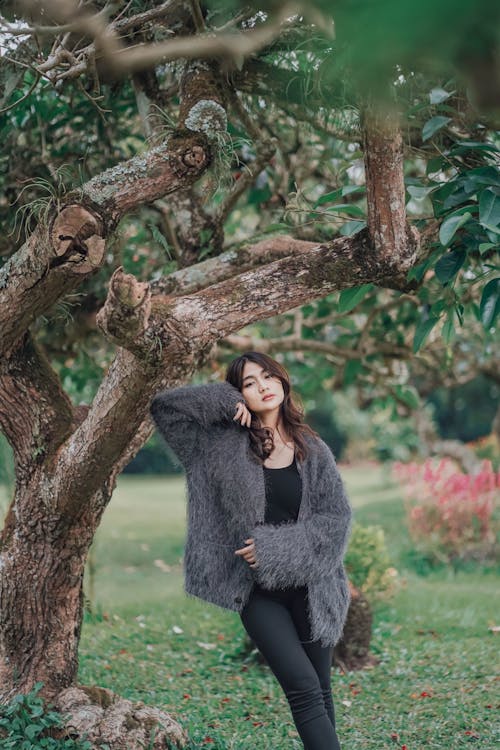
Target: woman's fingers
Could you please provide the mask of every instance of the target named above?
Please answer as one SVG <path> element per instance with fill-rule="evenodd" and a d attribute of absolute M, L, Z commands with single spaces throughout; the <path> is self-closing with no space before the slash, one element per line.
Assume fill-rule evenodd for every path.
<path fill-rule="evenodd" d="M 241 402 L 240 401 L 237 405 L 235 415 L 233 418 L 235 420 L 242 418 L 245 414 L 246 409 L 245 405 Z"/>
<path fill-rule="evenodd" d="M 235 415 L 233 418 L 234 422 L 239 420 L 242 426 L 251 427 L 251 413 L 242 401 L 237 404 Z"/>
<path fill-rule="evenodd" d="M 249 563 L 251 567 L 255 567 L 256 561 L 254 540 L 250 539 L 244 542 L 251 542 L 240 549 L 236 550 L 234 554 L 242 555 L 245 560 Z"/>

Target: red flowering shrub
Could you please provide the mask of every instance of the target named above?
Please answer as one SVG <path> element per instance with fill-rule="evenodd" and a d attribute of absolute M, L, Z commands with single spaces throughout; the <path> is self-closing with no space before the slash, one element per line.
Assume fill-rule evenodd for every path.
<path fill-rule="evenodd" d="M 459 470 L 451 459 L 444 458 L 437 462 L 429 458 L 422 464 L 397 462 L 393 464 L 393 476 L 403 485 L 409 533 L 417 548 L 435 561 L 452 562 L 458 559 L 471 559 L 484 562 L 489 559 L 498 560 L 500 548 L 499 543 L 500 521 L 498 517 L 500 505 L 500 472 L 494 472 L 490 461 L 484 460 L 477 474 L 466 474 Z"/>

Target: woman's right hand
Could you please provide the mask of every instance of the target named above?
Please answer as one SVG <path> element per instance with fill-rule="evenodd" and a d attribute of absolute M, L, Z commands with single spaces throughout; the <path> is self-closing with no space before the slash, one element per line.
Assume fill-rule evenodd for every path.
<path fill-rule="evenodd" d="M 233 416 L 233 421 L 239 421 L 242 426 L 251 427 L 251 413 L 243 402 L 238 402 L 236 410 L 234 418 Z"/>

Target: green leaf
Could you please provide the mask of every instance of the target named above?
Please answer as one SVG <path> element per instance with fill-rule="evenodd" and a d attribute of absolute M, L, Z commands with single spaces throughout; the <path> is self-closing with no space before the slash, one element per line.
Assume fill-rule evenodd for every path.
<path fill-rule="evenodd" d="M 447 309 L 447 302 L 443 297 L 432 304 L 429 311 L 432 316 L 440 316 L 443 311 Z"/>
<path fill-rule="evenodd" d="M 347 185 L 333 191 L 323 195 L 318 198 L 314 204 L 313 208 L 316 208 L 323 204 L 335 201 L 342 197 L 349 195 L 356 192 L 365 192 L 366 190 L 365 186 L 351 185 Z"/>
<path fill-rule="evenodd" d="M 500 175 L 498 169 L 491 166 L 487 166 L 465 171 L 465 177 L 464 184 L 470 193 L 476 192 L 478 187 L 483 185 L 489 187 L 495 186 L 500 188 Z"/>
<path fill-rule="evenodd" d="M 352 359 L 347 361 L 344 367 L 343 376 L 343 382 L 345 386 L 349 385 L 355 381 L 358 374 L 364 369 L 361 360 L 357 359 Z"/>
<path fill-rule="evenodd" d="M 326 203 L 334 201 L 339 199 L 342 195 L 342 190 L 340 188 L 336 190 L 323 195 L 318 198 L 314 204 L 314 209 Z"/>
<path fill-rule="evenodd" d="M 427 260 L 414 266 L 408 271 L 407 276 L 407 280 L 410 281 L 414 279 L 420 281 L 425 273 L 429 264 Z"/>
<path fill-rule="evenodd" d="M 485 329 L 488 330 L 494 323 L 500 312 L 500 277 L 490 280 L 483 289 L 480 305 L 480 318 Z"/>
<path fill-rule="evenodd" d="M 432 191 L 436 189 L 436 186 L 427 187 L 425 186 L 408 185 L 406 189 L 412 198 L 416 200 L 421 200 L 431 193 Z"/>
<path fill-rule="evenodd" d="M 422 263 L 418 264 L 410 269 L 407 274 L 407 280 L 409 281 L 413 279 L 420 281 L 423 277 L 427 269 L 441 256 L 442 252 L 441 248 L 437 247 L 431 254 L 428 258 L 425 259 Z"/>
<path fill-rule="evenodd" d="M 43 728 L 43 726 L 39 724 L 31 724 L 27 726 L 26 725 L 25 732 L 26 736 L 31 740 L 33 740 L 40 732 Z"/>
<path fill-rule="evenodd" d="M 413 352 L 417 353 L 427 338 L 430 332 L 439 320 L 439 317 L 431 316 L 429 318 L 420 321 L 416 329 L 413 342 Z"/>
<path fill-rule="evenodd" d="M 340 294 L 338 305 L 338 311 L 341 313 L 348 312 L 354 308 L 373 287 L 372 283 L 344 290 Z"/>
<path fill-rule="evenodd" d="M 449 122 L 451 121 L 451 117 L 438 116 L 434 116 L 425 123 L 422 130 L 422 140 L 425 141 L 429 139 Z"/>
<path fill-rule="evenodd" d="M 458 229 L 468 222 L 472 218 L 472 214 L 468 210 L 464 213 L 456 213 L 449 216 L 444 220 L 440 227 L 439 234 L 439 238 L 442 245 L 446 246 L 450 243 Z"/>
<path fill-rule="evenodd" d="M 466 256 L 466 252 L 463 250 L 456 250 L 446 253 L 436 264 L 434 269 L 437 278 L 443 285 L 449 282 L 458 272 L 464 263 Z"/>
<path fill-rule="evenodd" d="M 468 150 L 476 150 L 486 152 L 491 152 L 495 153 L 500 150 L 492 143 L 488 143 L 469 141 L 457 141 L 454 145 L 450 150 L 449 154 L 458 154 Z"/>
<path fill-rule="evenodd" d="M 427 162 L 426 169 L 426 174 L 427 176 L 434 173 L 441 171 L 447 164 L 446 159 L 442 156 L 437 157 L 433 157 Z"/>
<path fill-rule="evenodd" d="M 491 242 L 487 243 L 480 243 L 478 248 L 481 255 L 482 255 L 492 248 L 495 247 L 495 244 Z"/>
<path fill-rule="evenodd" d="M 442 88 L 436 87 L 431 90 L 429 94 L 429 100 L 431 104 L 440 104 L 451 96 L 453 92 L 448 92 Z"/>
<path fill-rule="evenodd" d="M 481 192 L 479 203 L 479 222 L 483 227 L 492 231 L 499 232 L 500 222 L 500 196 L 493 188 L 487 188 Z"/>
<path fill-rule="evenodd" d="M 366 227 L 366 221 L 359 221 L 353 220 L 345 223 L 341 226 L 339 230 L 339 234 L 343 236 L 351 236 L 360 231 Z"/>
<path fill-rule="evenodd" d="M 453 318 L 453 309 L 448 314 L 445 322 L 442 329 L 442 333 L 443 339 L 448 346 L 454 339 L 456 335 Z"/>
<path fill-rule="evenodd" d="M 149 226 L 153 239 L 164 249 L 169 259 L 172 259 L 172 250 L 166 238 L 156 225 L 150 222 Z"/>
<path fill-rule="evenodd" d="M 401 385 L 395 385 L 394 391 L 398 399 L 402 401 L 410 407 L 410 408 L 415 409 L 420 406 L 420 399 L 418 393 L 415 388 L 411 386 Z"/>
<path fill-rule="evenodd" d="M 366 191 L 366 186 L 362 185 L 347 185 L 341 188 L 341 194 L 343 197 L 350 194 L 357 192 L 365 193 Z"/>

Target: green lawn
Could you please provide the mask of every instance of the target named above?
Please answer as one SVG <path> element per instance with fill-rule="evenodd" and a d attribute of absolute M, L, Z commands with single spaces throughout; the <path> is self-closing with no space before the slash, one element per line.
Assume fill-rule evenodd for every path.
<path fill-rule="evenodd" d="M 252 654 L 245 653 L 245 634 L 238 615 L 183 594 L 181 562 L 185 522 L 185 495 L 183 479 L 122 477 L 99 530 L 92 555 L 96 568 L 93 594 L 94 618 L 86 616 L 81 643 L 79 682 L 106 686 L 125 696 L 158 705 L 171 712 L 190 734 L 193 748 L 214 748 L 218 750 L 297 750 L 302 749 L 282 690 L 267 666 L 258 664 Z M 375 668 L 345 674 L 337 668 L 331 673 L 339 737 L 343 750 L 439 748 L 443 750 L 478 747 L 484 750 L 499 746 L 492 713 L 498 708 L 498 691 L 495 696 L 498 639 L 487 627 L 498 623 L 495 602 L 497 588 L 494 576 L 474 572 L 454 574 L 446 571 L 424 578 L 401 566 L 409 543 L 400 496 L 385 471 L 373 466 L 341 468 L 355 511 L 355 519 L 364 524 L 380 524 L 386 531 L 390 557 L 405 583 L 392 601 L 377 605 L 374 614 L 372 652 L 381 660 Z M 90 577 L 86 574 L 86 592 L 90 594 Z"/>

